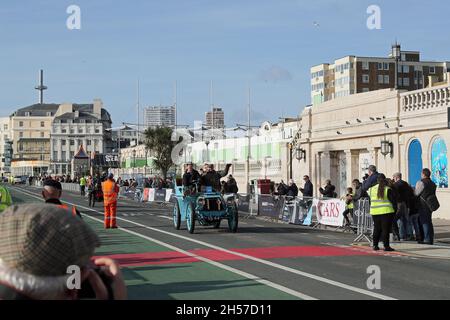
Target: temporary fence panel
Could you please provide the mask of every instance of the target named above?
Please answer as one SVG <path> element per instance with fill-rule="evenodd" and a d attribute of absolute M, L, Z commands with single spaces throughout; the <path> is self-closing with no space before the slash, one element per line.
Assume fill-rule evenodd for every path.
<path fill-rule="evenodd" d="M 279 220 L 283 213 L 285 199 L 283 197 L 267 195 L 258 195 L 258 215 L 261 216 L 268 217 Z"/>
<path fill-rule="evenodd" d="M 286 206 L 291 214 L 288 218 L 288 222 L 292 224 L 303 225 L 311 225 L 312 221 L 313 205 L 313 198 L 305 197 L 300 198 L 295 198 L 291 206 L 292 210 L 290 209 L 288 203 Z"/>
<path fill-rule="evenodd" d="M 154 197 L 153 201 L 158 202 L 165 202 L 166 198 L 166 189 L 154 189 Z"/>
<path fill-rule="evenodd" d="M 370 200 L 367 198 L 359 200 L 355 205 L 354 210 L 354 223 L 357 230 L 357 236 L 353 242 L 360 242 L 364 240 L 370 243 L 372 242 L 373 224 L 373 220 L 370 214 Z"/>
<path fill-rule="evenodd" d="M 251 196 L 248 194 L 239 194 L 237 195 L 237 199 L 238 211 L 241 213 L 246 213 L 251 214 L 250 205 Z"/>

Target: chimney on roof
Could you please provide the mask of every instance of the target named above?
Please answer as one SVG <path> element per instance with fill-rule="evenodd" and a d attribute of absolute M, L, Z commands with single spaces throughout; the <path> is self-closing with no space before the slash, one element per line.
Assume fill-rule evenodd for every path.
<path fill-rule="evenodd" d="M 100 119 L 101 117 L 101 112 L 103 107 L 103 103 L 101 99 L 94 99 L 93 108 L 93 112 L 94 116 L 95 116 Z"/>

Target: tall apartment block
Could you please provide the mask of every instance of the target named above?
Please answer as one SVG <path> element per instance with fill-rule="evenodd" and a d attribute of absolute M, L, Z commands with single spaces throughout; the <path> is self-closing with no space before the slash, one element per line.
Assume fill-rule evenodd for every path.
<path fill-rule="evenodd" d="M 387 58 L 379 57 L 366 57 L 348 56 L 335 60 L 334 64 L 327 63 L 318 65 L 311 68 L 311 100 L 313 105 L 338 98 L 354 94 L 389 88 L 395 88 L 408 91 L 421 89 L 437 83 L 446 81 L 450 71 L 450 62 L 420 61 L 420 52 L 416 51 L 402 51 L 399 44 L 393 45 L 391 54 Z"/>
<path fill-rule="evenodd" d="M 160 127 L 171 127 L 175 126 L 176 118 L 176 110 L 175 106 L 152 106 L 144 108 L 144 125 L 147 127 L 153 127 L 151 128 Z"/>
<path fill-rule="evenodd" d="M 218 129 L 222 129 L 225 127 L 224 118 L 224 112 L 222 108 L 218 108 L 214 107 L 212 110 L 205 113 L 205 119 L 206 127 L 209 128 Z"/>

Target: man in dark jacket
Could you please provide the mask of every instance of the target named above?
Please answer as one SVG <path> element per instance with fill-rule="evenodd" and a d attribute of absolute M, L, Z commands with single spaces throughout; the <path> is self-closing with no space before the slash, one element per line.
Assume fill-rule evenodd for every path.
<path fill-rule="evenodd" d="M 299 191 L 297 186 L 293 180 L 294 179 L 290 179 L 289 182 L 288 188 L 287 190 L 287 194 L 285 194 L 289 197 L 297 197 L 298 195 L 298 191 Z"/>
<path fill-rule="evenodd" d="M 398 224 L 400 240 L 412 240 L 413 236 L 409 215 L 409 204 L 414 192 L 408 183 L 402 180 L 402 173 L 395 173 L 393 176 L 394 184 L 394 188 L 396 192 L 397 196 L 397 200 L 398 206 L 394 223 Z"/>
<path fill-rule="evenodd" d="M 432 245 L 434 242 L 434 229 L 432 221 L 432 211 L 428 207 L 426 201 L 429 196 L 436 195 L 436 191 L 437 187 L 435 183 L 431 179 L 431 171 L 428 169 L 422 169 L 422 180 L 418 181 L 416 185 L 415 191 L 415 195 L 419 198 L 419 222 L 422 227 L 423 231 L 423 244 L 428 244 Z"/>
<path fill-rule="evenodd" d="M 326 180 L 325 183 L 326 183 L 325 188 L 320 188 L 319 190 L 321 194 L 322 194 L 324 198 L 335 198 L 336 194 L 335 193 L 335 186 L 331 184 L 331 180 Z"/>
<path fill-rule="evenodd" d="M 225 184 L 225 193 L 230 194 L 237 194 L 238 192 L 238 188 L 236 180 L 234 179 L 232 175 L 229 175 L 228 178 L 227 182 Z"/>
<path fill-rule="evenodd" d="M 200 175 L 198 171 L 193 168 L 193 164 L 192 163 L 188 163 L 187 166 L 186 171 L 183 176 L 183 186 L 186 187 L 192 186 L 194 182 L 200 182 Z"/>
<path fill-rule="evenodd" d="M 362 190 L 367 192 L 369 189 L 377 184 L 378 176 L 379 178 L 380 173 L 378 173 L 376 166 L 372 165 L 370 165 L 369 168 L 368 176 L 370 176 L 363 182 L 362 189 Z"/>
<path fill-rule="evenodd" d="M 221 191 L 221 186 L 220 182 L 221 178 L 222 178 L 228 175 L 229 170 L 232 165 L 231 164 L 227 164 L 225 170 L 219 172 L 214 170 L 214 165 L 210 164 L 207 166 L 207 170 L 206 173 L 202 176 L 201 177 L 201 185 L 205 187 L 212 187 L 214 191 L 219 192 Z"/>
<path fill-rule="evenodd" d="M 301 188 L 299 189 L 302 193 L 304 197 L 313 197 L 313 185 L 310 180 L 310 177 L 306 175 L 305 175 L 303 179 L 305 181 L 304 188 Z"/>

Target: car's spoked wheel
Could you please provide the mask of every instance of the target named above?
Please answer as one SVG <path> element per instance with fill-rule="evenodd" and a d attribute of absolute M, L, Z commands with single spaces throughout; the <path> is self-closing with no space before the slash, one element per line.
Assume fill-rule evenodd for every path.
<path fill-rule="evenodd" d="M 194 233 L 195 225 L 195 210 L 194 205 L 195 204 L 191 203 L 187 206 L 186 217 L 186 219 L 187 229 L 190 234 L 192 234 Z"/>
<path fill-rule="evenodd" d="M 178 202 L 177 202 L 174 207 L 173 214 L 173 218 L 174 228 L 177 230 L 179 230 L 181 226 L 181 215 L 179 206 Z"/>
<path fill-rule="evenodd" d="M 233 233 L 236 233 L 238 228 L 238 210 L 236 205 L 234 205 L 231 211 L 230 217 L 229 217 L 228 221 L 229 231 Z"/>

